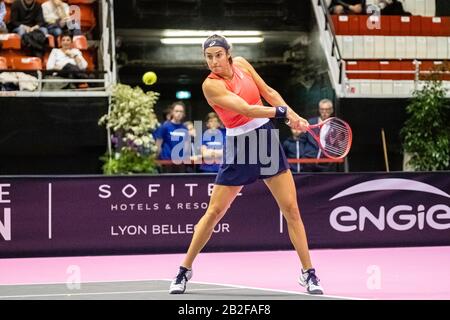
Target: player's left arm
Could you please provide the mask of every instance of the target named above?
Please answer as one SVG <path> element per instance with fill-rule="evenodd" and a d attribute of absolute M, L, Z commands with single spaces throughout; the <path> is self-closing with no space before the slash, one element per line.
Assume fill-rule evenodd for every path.
<path fill-rule="evenodd" d="M 288 106 L 288 120 L 292 117 L 300 120 L 303 124 L 303 126 L 307 126 L 308 124 L 307 120 L 301 117 L 288 105 L 277 91 L 269 86 L 262 78 L 253 67 L 245 58 L 241 57 L 233 57 L 233 62 L 238 66 L 251 75 L 261 95 L 270 105 L 274 107 L 281 106 Z"/>
<path fill-rule="evenodd" d="M 270 105 L 275 107 L 278 106 L 288 106 L 288 105 L 277 91 L 269 86 L 262 78 L 253 67 L 245 58 L 241 57 L 233 57 L 233 62 L 242 69 L 243 69 L 252 76 L 253 79 L 258 88 L 261 95 Z"/>

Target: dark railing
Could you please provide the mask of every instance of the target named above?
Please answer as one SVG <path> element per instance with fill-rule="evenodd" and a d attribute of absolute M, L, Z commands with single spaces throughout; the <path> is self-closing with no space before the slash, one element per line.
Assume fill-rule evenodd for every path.
<path fill-rule="evenodd" d="M 343 72 L 342 67 L 343 65 L 340 51 L 336 37 L 336 33 L 332 19 L 325 2 L 324 0 L 318 0 L 318 4 L 322 9 L 326 23 L 325 24 L 325 30 L 329 29 L 331 34 L 332 40 L 331 55 L 336 57 L 337 61 L 339 65 L 339 83 L 341 83 L 342 75 Z M 335 52 L 337 52 L 337 56 L 335 56 Z"/>

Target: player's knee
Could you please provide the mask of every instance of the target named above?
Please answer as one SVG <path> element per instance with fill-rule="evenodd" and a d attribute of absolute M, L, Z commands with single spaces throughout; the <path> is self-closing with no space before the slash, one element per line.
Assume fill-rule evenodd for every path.
<path fill-rule="evenodd" d="M 218 206 L 209 206 L 207 210 L 206 215 L 212 218 L 214 221 L 221 218 L 226 209 Z"/>
<path fill-rule="evenodd" d="M 292 222 L 296 222 L 300 220 L 300 215 L 298 207 L 299 206 L 295 203 L 290 203 L 282 208 L 281 210 L 285 218 L 288 223 Z"/>

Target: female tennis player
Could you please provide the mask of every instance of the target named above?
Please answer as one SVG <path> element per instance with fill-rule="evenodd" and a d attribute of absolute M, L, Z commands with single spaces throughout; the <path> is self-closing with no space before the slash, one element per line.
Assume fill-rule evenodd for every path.
<path fill-rule="evenodd" d="M 250 184 L 262 178 L 271 192 L 286 220 L 290 239 L 300 259 L 302 267 L 298 281 L 311 294 L 323 294 L 323 290 L 317 277 L 310 258 L 306 234 L 297 203 L 296 188 L 285 154 L 278 141 L 270 133 L 274 127 L 269 118 L 279 118 L 287 120 L 291 127 L 305 132 L 309 123 L 293 111 L 286 103 L 277 91 L 268 86 L 251 65 L 242 57 L 231 57 L 231 47 L 225 37 L 213 34 L 202 43 L 204 56 L 211 72 L 202 85 L 203 92 L 207 101 L 219 116 L 226 128 L 227 139 L 224 153 L 226 159 L 221 166 L 217 175 L 207 211 L 196 226 L 190 246 L 175 278 L 170 285 L 170 294 L 180 294 L 185 292 L 187 282 L 192 278 L 192 267 L 194 260 L 210 238 L 215 226 L 222 218 L 244 185 Z M 277 146 L 276 154 L 271 154 L 271 158 L 276 160 L 276 170 L 268 173 L 264 170 L 264 164 L 258 159 L 256 164 L 248 159 L 251 154 L 259 154 L 259 148 L 270 146 L 272 139 L 276 140 Z M 237 143 L 240 136 L 252 134 L 256 132 L 257 144 L 248 142 L 244 145 Z M 272 107 L 262 105 L 261 95 Z M 261 133 L 266 134 L 267 139 L 260 139 Z M 245 158 L 244 162 L 238 160 Z"/>

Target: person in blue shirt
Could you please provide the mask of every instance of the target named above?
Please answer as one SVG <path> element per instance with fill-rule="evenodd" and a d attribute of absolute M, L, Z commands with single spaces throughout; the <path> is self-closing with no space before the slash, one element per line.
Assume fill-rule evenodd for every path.
<path fill-rule="evenodd" d="M 158 126 L 152 133 L 153 137 L 156 142 L 158 136 L 159 138 L 160 136 L 160 131 L 165 123 L 170 122 L 171 118 L 171 115 L 172 111 L 170 106 L 169 106 L 162 111 L 163 120 L 162 121 Z"/>
<path fill-rule="evenodd" d="M 214 112 L 210 112 L 207 116 L 206 121 L 206 125 L 208 129 L 204 132 L 202 142 L 202 152 L 203 162 L 200 166 L 199 170 L 202 172 L 218 172 L 221 164 L 223 161 L 223 151 L 225 140 L 226 133 L 217 114 Z"/>
<path fill-rule="evenodd" d="M 185 116 L 185 105 L 181 102 L 174 102 L 171 106 L 171 116 L 170 121 L 167 121 L 161 125 L 161 127 L 154 132 L 157 148 L 157 155 L 159 160 L 170 160 L 175 161 L 184 159 L 186 151 L 189 148 L 184 145 L 189 142 L 189 137 L 187 128 L 182 122 Z M 182 143 L 182 145 L 178 144 Z"/>
<path fill-rule="evenodd" d="M 286 139 L 283 143 L 283 148 L 288 159 L 299 159 L 301 156 L 301 151 L 302 153 L 301 147 L 303 147 L 300 142 L 300 139 L 302 131 L 291 128 L 291 136 Z M 300 167 L 301 169 L 300 163 L 290 163 L 290 167 L 292 172 L 300 172 Z"/>

